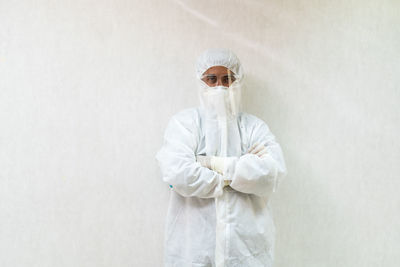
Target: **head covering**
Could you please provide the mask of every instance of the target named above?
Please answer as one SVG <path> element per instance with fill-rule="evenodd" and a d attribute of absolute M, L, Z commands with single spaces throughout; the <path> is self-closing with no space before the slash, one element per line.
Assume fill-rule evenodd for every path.
<path fill-rule="evenodd" d="M 235 75 L 237 79 L 241 79 L 243 75 L 241 64 L 237 56 L 231 51 L 227 49 L 221 48 L 213 48 L 205 51 L 198 57 L 196 65 L 196 75 L 199 80 L 205 71 L 212 67 L 217 66 L 223 66 L 231 70 Z"/>

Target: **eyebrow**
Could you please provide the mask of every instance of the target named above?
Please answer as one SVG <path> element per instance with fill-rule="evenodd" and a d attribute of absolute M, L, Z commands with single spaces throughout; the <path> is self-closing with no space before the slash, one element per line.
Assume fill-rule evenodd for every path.
<path fill-rule="evenodd" d="M 228 76 L 235 76 L 232 74 L 229 73 L 220 75 L 214 74 L 204 74 L 203 76 L 209 77 L 210 76 L 223 76 L 221 77 Z"/>

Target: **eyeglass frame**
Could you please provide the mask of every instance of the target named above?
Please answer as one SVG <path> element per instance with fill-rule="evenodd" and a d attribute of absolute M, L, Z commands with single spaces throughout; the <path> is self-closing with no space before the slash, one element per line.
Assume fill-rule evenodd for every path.
<path fill-rule="evenodd" d="M 225 86 L 229 87 L 230 85 L 238 79 L 236 75 L 234 74 L 223 74 L 225 75 L 218 76 L 214 74 L 203 74 L 200 78 L 201 80 L 209 86 L 212 87 L 218 86 L 219 84 Z M 206 80 L 205 79 L 208 78 L 216 78 L 216 81 L 214 82 L 209 82 Z M 225 78 L 227 80 L 222 80 Z M 221 83 L 218 83 L 219 82 Z"/>

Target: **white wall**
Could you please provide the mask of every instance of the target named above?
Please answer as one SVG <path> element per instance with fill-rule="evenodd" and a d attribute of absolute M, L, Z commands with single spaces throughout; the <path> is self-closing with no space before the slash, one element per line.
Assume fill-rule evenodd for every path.
<path fill-rule="evenodd" d="M 154 155 L 161 145 L 163 132 L 170 116 L 181 109 L 198 105 L 194 77 L 194 61 L 199 53 L 208 47 L 228 47 L 238 54 L 247 72 L 247 88 L 244 94 L 246 110 L 265 120 L 282 145 L 289 173 L 273 200 L 277 232 L 276 267 L 400 266 L 400 230 L 400 178 L 399 112 L 400 88 L 400 3 L 394 0 L 312 1 L 308 0 L 268 1 L 155 1 L 102 0 L 46 1 L 0 1 L 0 267 L 37 266 L 75 266 L 96 267 L 139 266 L 162 266 L 163 232 L 169 190 L 162 181 Z"/>

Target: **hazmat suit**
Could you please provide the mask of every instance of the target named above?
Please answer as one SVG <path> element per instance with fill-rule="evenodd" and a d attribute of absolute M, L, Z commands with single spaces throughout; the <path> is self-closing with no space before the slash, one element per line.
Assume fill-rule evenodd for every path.
<path fill-rule="evenodd" d="M 165 132 L 163 145 L 156 155 L 162 174 L 162 179 L 170 186 L 171 192 L 165 232 L 165 267 L 229 267 L 240 266 L 259 267 L 272 266 L 274 243 L 274 226 L 269 204 L 270 197 L 281 180 L 287 173 L 281 149 L 265 122 L 255 116 L 241 111 L 240 100 L 243 74 L 241 65 L 237 57 L 231 51 L 224 49 L 208 49 L 198 59 L 196 69 L 199 86 L 200 107 L 183 110 L 171 118 Z M 226 76 L 207 72 L 217 66 L 227 70 Z"/>

